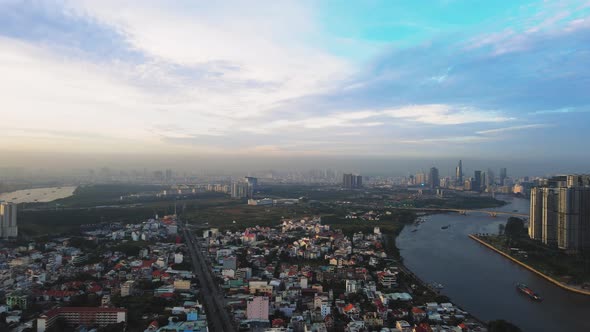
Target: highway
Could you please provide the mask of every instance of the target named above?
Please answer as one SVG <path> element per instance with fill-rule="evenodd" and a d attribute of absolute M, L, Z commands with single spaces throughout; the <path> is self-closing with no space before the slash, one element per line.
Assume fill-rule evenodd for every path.
<path fill-rule="evenodd" d="M 234 332 L 236 331 L 229 313 L 223 306 L 224 298 L 223 294 L 218 286 L 203 254 L 200 245 L 190 230 L 185 227 L 181 226 L 190 254 L 193 267 L 193 271 L 197 277 L 200 283 L 200 290 L 204 303 L 210 330 L 215 332 L 219 331 L 228 332 Z"/>

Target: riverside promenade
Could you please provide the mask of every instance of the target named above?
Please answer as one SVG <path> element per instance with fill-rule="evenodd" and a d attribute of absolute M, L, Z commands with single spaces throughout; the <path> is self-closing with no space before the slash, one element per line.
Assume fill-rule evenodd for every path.
<path fill-rule="evenodd" d="M 580 294 L 590 296 L 590 291 L 580 288 L 568 285 L 561 282 L 539 271 L 533 267 L 517 259 L 502 251 L 474 235 L 472 234 L 468 236 L 475 241 L 501 255 L 515 263 L 525 268 L 541 277 L 554 284 L 566 290 Z"/>

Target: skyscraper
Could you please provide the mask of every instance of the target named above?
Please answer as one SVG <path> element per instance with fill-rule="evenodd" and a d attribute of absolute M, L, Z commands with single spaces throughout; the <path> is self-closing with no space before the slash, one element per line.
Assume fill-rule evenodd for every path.
<path fill-rule="evenodd" d="M 17 237 L 18 233 L 17 220 L 17 205 L 12 203 L 0 203 L 0 235 L 2 238 Z"/>
<path fill-rule="evenodd" d="M 258 179 L 255 177 L 246 176 L 244 179 L 245 183 L 246 181 L 254 190 L 257 187 L 258 183 Z"/>
<path fill-rule="evenodd" d="M 351 189 L 358 188 L 362 187 L 362 177 L 361 175 L 357 175 L 350 173 L 346 174 L 343 174 L 343 187 L 346 188 Z"/>
<path fill-rule="evenodd" d="M 462 160 L 459 160 L 458 166 L 456 168 L 456 181 L 457 185 L 462 186 L 463 184 L 463 173 L 462 164 Z"/>
<path fill-rule="evenodd" d="M 488 186 L 492 186 L 496 184 L 495 181 L 495 174 L 492 169 L 488 168 L 487 172 L 486 173 L 487 178 L 486 183 Z"/>
<path fill-rule="evenodd" d="M 502 186 L 504 185 L 504 181 L 507 177 L 507 169 L 505 168 L 501 168 L 500 171 L 500 185 Z"/>
<path fill-rule="evenodd" d="M 246 182 L 234 182 L 236 183 L 232 183 L 230 193 L 232 198 L 247 198 L 245 197 L 251 198 L 253 193 L 253 188 Z"/>
<path fill-rule="evenodd" d="M 546 187 L 535 187 L 531 189 L 531 202 L 529 230 L 530 239 L 540 240 L 546 245 L 554 245 L 563 250 L 570 252 L 586 251 L 590 249 L 590 185 L 590 176 L 568 175 L 565 179 L 561 177 L 547 182 Z"/>
<path fill-rule="evenodd" d="M 429 180 L 428 178 L 429 187 L 432 189 L 436 188 L 440 186 L 440 182 L 439 173 L 438 169 L 436 167 L 432 167 L 431 169 L 430 167 Z"/>
<path fill-rule="evenodd" d="M 557 209 L 558 195 L 554 188 L 542 188 L 542 220 L 541 224 L 542 234 L 541 239 L 544 244 L 549 245 L 555 245 L 557 241 Z"/>
<path fill-rule="evenodd" d="M 557 214 L 557 244 L 560 249 L 575 252 L 586 249 L 590 249 L 590 187 L 568 187 L 566 188 L 559 188 Z"/>
<path fill-rule="evenodd" d="M 542 241 L 542 221 L 543 213 L 542 215 L 543 205 L 543 192 L 541 188 L 535 187 L 531 189 L 530 212 L 530 217 L 529 228 L 528 233 L 530 238 L 535 240 Z"/>
<path fill-rule="evenodd" d="M 474 178 L 472 184 L 472 190 L 477 191 L 481 190 L 482 182 L 482 175 L 480 170 L 475 170 L 474 173 Z"/>
<path fill-rule="evenodd" d="M 426 174 L 421 172 L 422 173 L 417 173 L 415 177 L 416 179 L 416 184 L 418 185 L 422 185 L 426 184 Z"/>

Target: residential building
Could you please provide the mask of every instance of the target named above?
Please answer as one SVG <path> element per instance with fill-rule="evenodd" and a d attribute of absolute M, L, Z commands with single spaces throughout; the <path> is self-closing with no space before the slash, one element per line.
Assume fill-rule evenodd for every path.
<path fill-rule="evenodd" d="M 584 175 L 568 175 L 567 177 L 546 181 L 546 187 L 535 187 L 531 189 L 529 235 L 531 239 L 542 241 L 546 245 L 556 246 L 561 249 L 573 253 L 590 249 L 590 176 Z"/>
<path fill-rule="evenodd" d="M 541 239 L 544 244 L 549 245 L 555 245 L 557 241 L 557 205 L 558 199 L 557 194 L 554 188 L 542 188 L 542 220 L 541 224 L 542 228 L 542 234 Z"/>
<path fill-rule="evenodd" d="M 357 175 L 350 173 L 346 174 L 343 174 L 343 187 L 348 189 L 361 188 L 362 186 L 362 177 L 361 175 Z"/>
<path fill-rule="evenodd" d="M 431 189 L 434 189 L 440 186 L 440 182 L 439 173 L 438 169 L 435 167 L 431 167 L 430 170 L 428 182 Z"/>
<path fill-rule="evenodd" d="M 176 291 L 177 290 L 189 290 L 191 286 L 191 284 L 190 280 L 186 280 L 178 279 L 180 280 L 175 280 L 173 284 Z"/>
<path fill-rule="evenodd" d="M 531 189 L 530 212 L 530 219 L 528 233 L 530 238 L 535 240 L 542 241 L 542 231 L 543 209 L 543 192 L 542 188 L 535 187 Z"/>
<path fill-rule="evenodd" d="M 17 220 L 17 205 L 12 203 L 4 203 L 3 201 L 0 205 L 0 237 L 5 238 L 17 237 L 18 233 Z"/>
<path fill-rule="evenodd" d="M 247 198 L 252 197 L 252 189 L 253 189 L 249 184 L 248 182 L 236 182 L 231 184 L 231 197 L 234 198 Z"/>
<path fill-rule="evenodd" d="M 425 185 L 427 183 L 426 174 L 424 173 L 417 173 L 415 177 L 416 180 L 415 181 L 417 185 Z"/>
<path fill-rule="evenodd" d="M 39 316 L 37 320 L 37 332 L 44 332 L 52 327 L 58 319 L 63 319 L 68 325 L 73 326 L 84 325 L 89 326 L 93 325 L 104 326 L 115 324 L 127 321 L 127 310 L 122 308 L 87 307 L 60 307 L 62 308 L 53 309 Z"/>
<path fill-rule="evenodd" d="M 23 291 L 18 290 L 7 295 L 6 298 L 6 305 L 12 310 L 18 309 L 23 310 L 27 309 L 28 308 L 29 300 L 29 296 Z"/>
<path fill-rule="evenodd" d="M 251 299 L 247 301 L 247 319 L 252 320 L 268 320 L 269 314 L 269 298 L 265 296 L 255 296 Z"/>
<path fill-rule="evenodd" d="M 130 281 L 127 281 L 121 285 L 121 297 L 124 297 L 129 296 L 133 294 L 134 281 L 132 280 L 128 280 Z"/>

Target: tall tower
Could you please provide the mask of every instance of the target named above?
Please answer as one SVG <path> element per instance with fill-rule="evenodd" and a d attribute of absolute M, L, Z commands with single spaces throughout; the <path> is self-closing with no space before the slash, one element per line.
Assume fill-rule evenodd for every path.
<path fill-rule="evenodd" d="M 482 175 L 480 170 L 475 170 L 474 173 L 474 179 L 472 187 L 472 190 L 478 191 L 481 190 L 482 184 Z"/>
<path fill-rule="evenodd" d="M 541 225 L 542 229 L 542 243 L 549 245 L 553 245 L 557 244 L 557 226 L 558 194 L 554 188 L 542 188 L 542 200 L 543 204 L 542 213 L 542 221 Z"/>
<path fill-rule="evenodd" d="M 431 169 L 430 167 L 429 180 L 428 178 L 429 187 L 432 189 L 436 188 L 440 186 L 440 182 L 439 173 L 438 169 L 436 167 L 432 167 Z"/>
<path fill-rule="evenodd" d="M 543 192 L 541 188 L 535 187 L 531 189 L 530 206 L 530 217 L 529 228 L 528 232 L 531 239 L 538 240 L 540 241 L 542 238 L 542 226 L 543 212 L 542 214 L 543 206 Z"/>
<path fill-rule="evenodd" d="M 463 185 L 463 175 L 462 164 L 462 160 L 459 160 L 458 166 L 456 168 L 456 181 L 458 185 Z"/>
<path fill-rule="evenodd" d="M 504 185 L 504 181 L 507 177 L 507 169 L 505 168 L 501 168 L 500 171 L 500 185 L 502 186 Z"/>
<path fill-rule="evenodd" d="M 488 168 L 487 172 L 486 173 L 487 177 L 487 181 L 486 181 L 488 186 L 492 186 L 496 184 L 495 181 L 495 175 L 492 169 Z"/>
<path fill-rule="evenodd" d="M 17 220 L 17 205 L 12 203 L 0 203 L 0 234 L 2 238 L 17 237 L 18 233 Z"/>

